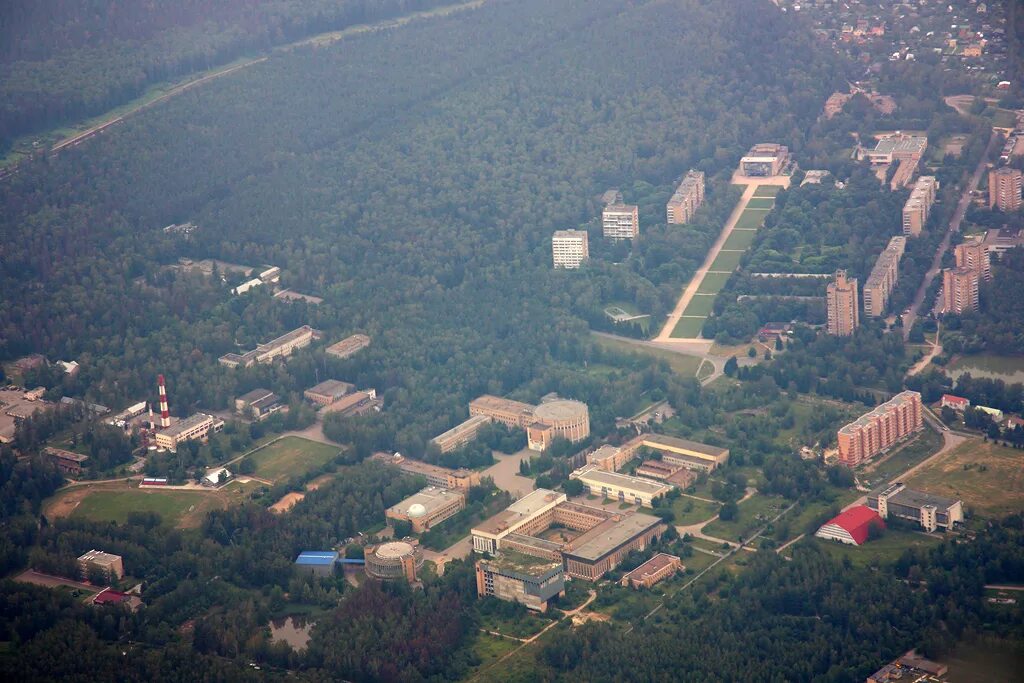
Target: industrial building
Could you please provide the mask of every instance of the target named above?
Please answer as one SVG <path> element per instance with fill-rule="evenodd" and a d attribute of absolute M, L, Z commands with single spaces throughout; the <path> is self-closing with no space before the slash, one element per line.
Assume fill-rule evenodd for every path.
<path fill-rule="evenodd" d="M 916 182 L 907 201 L 904 206 L 902 214 L 902 228 L 904 236 L 915 237 L 919 235 L 925 227 L 938 189 L 938 182 L 935 176 L 920 176 Z"/>
<path fill-rule="evenodd" d="M 670 465 L 677 465 L 694 471 L 711 472 L 728 461 L 730 451 L 728 449 L 679 438 L 646 432 L 635 437 L 621 447 L 631 460 L 636 455 L 641 447 L 657 451 L 661 454 L 663 463 Z"/>
<path fill-rule="evenodd" d="M 336 551 L 304 551 L 295 559 L 295 566 L 298 571 L 320 577 L 329 577 L 333 576 L 340 554 Z"/>
<path fill-rule="evenodd" d="M 989 171 L 989 207 L 998 209 L 1004 212 L 1015 212 L 1022 206 L 1022 186 L 1024 186 L 1024 175 L 1020 169 L 1004 167 Z"/>
<path fill-rule="evenodd" d="M 908 488 L 901 482 L 896 482 L 869 493 L 867 497 L 867 506 L 876 511 L 882 519 L 887 519 L 891 516 L 901 519 L 917 522 L 925 531 L 932 532 L 939 528 L 947 530 L 962 522 L 964 518 L 962 501 Z"/>
<path fill-rule="evenodd" d="M 365 570 L 368 576 L 382 580 L 398 580 L 405 579 L 411 583 L 417 581 L 418 573 L 421 569 L 424 561 L 422 552 L 418 545 L 402 541 L 392 541 L 373 547 L 366 548 L 365 561 Z"/>
<path fill-rule="evenodd" d="M 485 415 L 473 415 L 465 421 L 432 439 L 430 443 L 436 445 L 442 453 L 447 453 L 458 449 L 476 439 L 480 429 L 491 422 L 491 418 Z"/>
<path fill-rule="evenodd" d="M 652 507 L 654 501 L 668 494 L 675 486 L 663 482 L 604 470 L 595 465 L 587 465 L 570 473 L 569 478 L 579 480 L 584 486 L 588 494 L 597 495 L 622 502 Z"/>
<path fill-rule="evenodd" d="M 186 441 L 193 440 L 206 441 L 211 433 L 220 432 L 224 426 L 224 421 L 209 414 L 197 413 L 155 433 L 154 440 L 157 446 L 175 451 L 180 444 Z"/>
<path fill-rule="evenodd" d="M 249 416 L 258 421 L 262 421 L 274 413 L 283 409 L 284 405 L 278 395 L 266 389 L 258 388 L 244 394 L 235 399 L 235 411 L 240 415 Z"/>
<path fill-rule="evenodd" d="M 987 231 L 984 240 L 989 256 L 994 255 L 1000 260 L 1007 251 L 1024 245 L 1024 230 L 1016 229 L 1004 228 L 998 229 L 991 229 Z"/>
<path fill-rule="evenodd" d="M 346 338 L 329 346 L 325 350 L 325 354 L 341 359 L 348 358 L 369 345 L 371 342 L 371 338 L 365 334 L 357 333 Z"/>
<path fill-rule="evenodd" d="M 320 338 L 320 332 L 307 325 L 303 326 L 285 334 L 264 344 L 258 345 L 256 349 L 241 354 L 229 353 L 223 355 L 218 359 L 221 364 L 231 368 L 240 367 L 247 368 L 259 363 L 270 362 L 277 358 L 287 357 L 296 350 L 307 347 L 315 340 Z"/>
<path fill-rule="evenodd" d="M 953 679 L 947 678 L 948 666 L 921 657 L 911 650 L 866 678 L 866 683 L 891 683 L 895 681 L 906 681 L 906 683 L 952 683 Z"/>
<path fill-rule="evenodd" d="M 377 461 L 396 466 L 404 472 L 413 475 L 423 476 L 430 485 L 450 489 L 468 490 L 469 488 L 480 484 L 480 472 L 464 469 L 451 469 L 417 460 L 406 458 L 399 454 L 390 455 L 385 453 L 378 453 L 371 457 Z"/>
<path fill-rule="evenodd" d="M 335 403 L 355 390 L 355 385 L 345 382 L 332 379 L 327 379 L 305 390 L 303 394 L 305 399 L 317 405 L 324 406 L 330 405 Z"/>
<path fill-rule="evenodd" d="M 622 586 L 636 589 L 643 588 L 649 588 L 661 581 L 685 570 L 681 560 L 678 556 L 671 555 L 664 553 L 658 553 L 632 571 L 623 576 L 620 582 Z"/>
<path fill-rule="evenodd" d="M 740 171 L 743 176 L 752 177 L 768 177 L 780 175 L 789 163 L 789 151 L 787 147 L 774 143 L 760 143 L 753 146 L 740 161 Z"/>
<path fill-rule="evenodd" d="M 854 467 L 882 452 L 886 451 L 901 440 L 923 429 L 923 409 L 920 393 L 913 391 L 904 391 L 843 427 L 838 432 L 839 462 L 849 467 Z"/>
<path fill-rule="evenodd" d="M 867 541 L 872 527 L 885 528 L 884 520 L 873 510 L 863 505 L 856 505 L 844 511 L 820 527 L 815 534 L 816 537 L 851 545 L 861 545 Z"/>
<path fill-rule="evenodd" d="M 879 256 L 862 290 L 863 305 L 865 315 L 872 317 L 880 317 L 884 315 L 888 306 L 889 298 L 898 280 L 899 263 L 904 253 L 906 245 L 906 236 L 894 236 Z"/>
<path fill-rule="evenodd" d="M 457 490 L 429 486 L 386 510 L 385 516 L 390 526 L 392 520 L 404 521 L 410 523 L 414 533 L 422 533 L 440 524 L 465 508 L 465 494 Z"/>
<path fill-rule="evenodd" d="M 626 239 L 635 239 L 639 237 L 638 206 L 616 203 L 605 206 L 602 212 L 602 222 L 603 236 L 607 239 L 617 240 Z"/>
<path fill-rule="evenodd" d="M 491 596 L 505 601 L 518 602 L 533 610 L 542 612 L 546 611 L 549 601 L 565 592 L 565 576 L 562 561 L 536 557 L 513 551 L 503 551 L 491 559 L 481 559 L 476 562 L 476 579 L 478 596 L 482 597 Z"/>
<path fill-rule="evenodd" d="M 827 315 L 827 333 L 836 336 L 852 336 L 859 326 L 858 281 L 854 278 L 848 278 L 846 270 L 837 270 L 834 281 L 828 284 L 826 293 Z"/>
<path fill-rule="evenodd" d="M 63 474 L 75 476 L 80 475 L 82 471 L 86 466 L 89 456 L 58 448 L 50 447 L 43 448 L 43 455 Z"/>
<path fill-rule="evenodd" d="M 585 230 L 556 230 L 552 236 L 553 268 L 576 269 L 589 260 L 589 236 Z"/>
<path fill-rule="evenodd" d="M 82 577 L 88 579 L 91 572 L 99 571 L 105 573 L 108 581 L 114 581 L 123 578 L 124 574 L 123 558 L 120 556 L 93 549 L 78 557 L 77 563 Z"/>
<path fill-rule="evenodd" d="M 590 434 L 589 410 L 586 404 L 578 401 L 560 398 L 540 403 L 533 411 L 533 420 L 527 427 L 528 446 L 531 450 L 542 452 L 548 449 L 556 438 L 561 438 L 574 443 L 587 438 Z"/>
<path fill-rule="evenodd" d="M 703 172 L 694 170 L 689 170 L 666 205 L 667 224 L 685 224 L 692 218 L 696 211 L 703 203 L 705 191 L 705 176 Z"/>

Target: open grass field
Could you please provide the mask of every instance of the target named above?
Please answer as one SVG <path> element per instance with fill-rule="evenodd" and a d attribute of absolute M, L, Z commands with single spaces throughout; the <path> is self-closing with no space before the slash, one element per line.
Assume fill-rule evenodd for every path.
<path fill-rule="evenodd" d="M 757 198 L 760 197 L 770 197 L 774 198 L 781 191 L 781 186 L 773 185 L 759 185 L 755 190 L 753 197 Z"/>
<path fill-rule="evenodd" d="M 733 273 L 707 273 L 697 291 L 699 293 L 707 293 L 716 294 L 725 286 L 732 274 Z"/>
<path fill-rule="evenodd" d="M 882 459 L 864 466 L 858 474 L 861 483 L 870 487 L 878 486 L 889 481 L 938 451 L 942 445 L 942 437 L 931 428 L 926 426 L 923 432 L 916 438 L 900 446 Z"/>
<path fill-rule="evenodd" d="M 671 336 L 679 338 L 694 338 L 698 336 L 704 325 L 706 319 L 702 317 L 700 318 L 680 318 L 673 331 Z"/>
<path fill-rule="evenodd" d="M 774 198 L 761 197 L 755 196 L 750 199 L 747 204 L 747 208 L 756 209 L 770 209 L 774 207 Z"/>
<path fill-rule="evenodd" d="M 715 259 L 710 268 L 711 271 L 716 271 L 730 273 L 738 267 L 743 254 L 743 252 L 737 251 L 721 251 Z"/>
<path fill-rule="evenodd" d="M 109 491 L 97 490 L 83 498 L 72 513 L 73 517 L 101 521 L 125 522 L 131 512 L 154 512 L 161 516 L 165 525 L 180 527 L 195 527 L 209 510 L 226 507 L 229 499 L 227 492 L 176 491 L 172 490 L 144 490 L 132 489 Z"/>
<path fill-rule="evenodd" d="M 756 231 L 749 229 L 736 229 L 730 235 L 722 247 L 727 250 L 744 250 L 750 247 L 756 236 Z"/>
<path fill-rule="evenodd" d="M 871 566 L 878 566 L 896 561 L 908 547 L 924 548 L 940 543 L 940 538 L 913 531 L 891 530 L 887 530 L 881 538 L 868 542 L 861 546 L 853 546 L 809 536 L 793 547 L 798 547 L 806 543 L 815 544 L 840 561 L 847 557 L 855 565 L 864 567 Z"/>
<path fill-rule="evenodd" d="M 713 295 L 703 295 L 697 294 L 691 301 L 682 315 L 689 316 L 706 316 L 710 314 L 712 310 L 715 298 Z"/>
<path fill-rule="evenodd" d="M 940 662 L 948 666 L 948 679 L 960 683 L 981 683 L 1008 682 L 1020 680 L 1020 673 L 1024 668 L 1024 647 L 1019 642 L 998 640 L 981 639 L 972 643 L 959 643 L 950 654 L 942 658 Z"/>
<path fill-rule="evenodd" d="M 972 440 L 962 444 L 921 470 L 907 483 L 911 486 L 938 495 L 960 498 L 974 513 L 986 516 L 1001 516 L 1014 512 L 1024 511 L 1024 451 L 1008 448 L 979 440 Z"/>
<path fill-rule="evenodd" d="M 738 506 L 738 512 L 735 519 L 727 521 L 719 519 L 705 526 L 702 530 L 704 534 L 735 542 L 740 537 L 747 538 L 755 531 L 765 524 L 765 519 L 771 519 L 790 504 L 785 499 L 779 496 L 769 496 L 758 493 Z"/>
<path fill-rule="evenodd" d="M 720 558 L 698 551 L 694 551 L 692 555 L 688 557 L 682 558 L 683 565 L 687 570 L 691 570 L 695 573 L 705 569 Z M 684 580 L 689 580 L 690 576 L 684 576 Z"/>
<path fill-rule="evenodd" d="M 748 208 L 743 211 L 734 227 L 741 229 L 757 229 L 763 224 L 764 220 L 769 210 Z"/>
<path fill-rule="evenodd" d="M 301 474 L 327 463 L 339 453 L 339 449 L 335 446 L 324 444 L 293 436 L 287 436 L 270 444 L 248 456 L 255 464 L 255 476 L 275 482 L 285 479 L 291 476 Z"/>
<path fill-rule="evenodd" d="M 596 344 L 606 349 L 622 353 L 633 353 L 651 356 L 667 362 L 673 371 L 683 376 L 690 377 L 695 375 L 701 363 L 701 359 L 697 357 L 633 343 L 596 335 L 592 335 L 591 340 Z"/>
<path fill-rule="evenodd" d="M 675 514 L 674 524 L 682 526 L 698 523 L 709 519 L 717 514 L 720 507 L 717 503 L 712 503 L 683 496 L 681 496 L 673 501 L 672 509 Z"/>

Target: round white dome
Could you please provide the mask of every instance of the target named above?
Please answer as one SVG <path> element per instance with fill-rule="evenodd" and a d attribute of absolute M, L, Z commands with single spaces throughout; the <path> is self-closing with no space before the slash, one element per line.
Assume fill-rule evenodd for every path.
<path fill-rule="evenodd" d="M 409 507 L 408 511 L 408 515 L 411 517 L 416 518 L 424 516 L 427 512 L 425 506 L 419 503 L 414 503 Z"/>

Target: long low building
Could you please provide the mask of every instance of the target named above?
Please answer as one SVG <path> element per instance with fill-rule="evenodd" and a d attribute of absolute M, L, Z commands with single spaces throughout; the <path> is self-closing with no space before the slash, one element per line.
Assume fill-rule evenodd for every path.
<path fill-rule="evenodd" d="M 663 553 L 658 553 L 638 567 L 625 575 L 620 582 L 623 587 L 628 586 L 634 588 L 648 588 L 663 580 L 672 576 L 676 573 L 685 569 L 680 558 L 676 556 Z"/>
<path fill-rule="evenodd" d="M 220 432 L 224 426 L 224 421 L 209 414 L 197 413 L 172 425 L 164 430 L 155 433 L 154 439 L 157 446 L 175 451 L 181 443 L 192 440 L 207 440 L 212 433 Z"/>
<path fill-rule="evenodd" d="M 218 359 L 221 364 L 231 368 L 240 367 L 248 368 L 258 363 L 266 363 L 280 357 L 286 357 L 296 350 L 309 346 L 315 340 L 320 338 L 320 332 L 307 325 L 304 325 L 264 344 L 259 344 L 257 348 L 241 354 L 235 353 L 226 353 Z"/>
<path fill-rule="evenodd" d="M 676 487 L 660 481 L 627 475 L 616 472 L 610 472 L 593 465 L 587 465 L 569 474 L 570 479 L 576 479 L 583 484 L 588 493 L 638 505 L 653 506 L 654 501 L 666 495 Z"/>
<path fill-rule="evenodd" d="M 371 338 L 364 334 L 357 333 L 346 338 L 329 346 L 325 350 L 325 354 L 341 359 L 348 358 L 369 345 L 371 342 Z"/>
<path fill-rule="evenodd" d="M 417 460 L 406 458 L 399 454 L 375 453 L 372 459 L 396 466 L 407 474 L 423 476 L 430 485 L 451 489 L 467 490 L 472 487 L 480 484 L 480 473 L 466 469 L 451 469 Z"/>
<path fill-rule="evenodd" d="M 409 522 L 414 533 L 423 533 L 447 520 L 465 508 L 465 496 L 462 492 L 445 488 L 430 486 L 409 497 L 385 511 L 385 517 L 389 522 L 395 520 Z"/>
<path fill-rule="evenodd" d="M 643 447 L 660 452 L 664 462 L 679 465 L 688 469 L 707 472 L 711 472 L 728 461 L 729 455 L 728 449 L 679 438 L 652 433 L 638 435 L 621 447 L 631 460 Z"/>
<path fill-rule="evenodd" d="M 861 545 L 867 541 L 873 527 L 884 528 L 884 522 L 876 512 L 867 506 L 857 505 L 846 510 L 820 527 L 815 534 L 816 537 L 851 545 Z"/>
<path fill-rule="evenodd" d="M 561 560 L 544 559 L 512 551 L 503 551 L 493 558 L 476 562 L 476 577 L 478 596 L 483 597 L 490 596 L 507 601 L 518 602 L 533 610 L 545 612 L 550 600 L 565 593 L 565 575 Z"/>
<path fill-rule="evenodd" d="M 631 513 L 619 519 L 614 518 L 607 520 L 575 539 L 563 553 L 566 571 L 571 577 L 595 581 L 617 566 L 628 553 L 634 550 L 643 551 L 666 530 L 666 526 L 660 518 L 642 513 Z"/>
<path fill-rule="evenodd" d="M 43 448 L 43 454 L 64 474 L 79 475 L 86 466 L 89 456 L 58 448 L 50 447 Z"/>
<path fill-rule="evenodd" d="M 443 454 L 456 450 L 475 440 L 480 430 L 486 425 L 491 423 L 491 417 L 479 414 L 472 416 L 463 422 L 432 439 L 431 443 L 437 446 Z"/>
<path fill-rule="evenodd" d="M 926 531 L 934 531 L 939 528 L 948 529 L 964 521 L 962 501 L 909 488 L 901 482 L 896 482 L 867 494 L 867 506 L 876 511 L 882 519 L 887 519 L 891 516 L 902 519 L 917 522 Z"/>
<path fill-rule="evenodd" d="M 530 535 L 550 526 L 550 522 L 542 520 L 543 515 L 558 505 L 567 501 L 566 495 L 545 489 L 536 489 L 494 516 L 472 529 L 474 551 L 494 554 L 501 546 L 501 541 L 510 534 L 515 533 Z"/>

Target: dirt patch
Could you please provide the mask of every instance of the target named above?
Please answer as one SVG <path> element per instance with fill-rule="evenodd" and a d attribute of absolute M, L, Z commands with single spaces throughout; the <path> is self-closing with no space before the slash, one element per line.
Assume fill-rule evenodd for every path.
<path fill-rule="evenodd" d="M 280 513 L 285 513 L 305 497 L 305 494 L 300 492 L 292 492 L 287 494 L 269 508 L 271 512 Z"/>
<path fill-rule="evenodd" d="M 125 485 L 121 483 L 115 484 L 101 484 L 78 486 L 60 491 L 53 497 L 44 503 L 42 512 L 47 519 L 52 520 L 69 517 L 85 498 L 94 492 L 105 490 L 124 489 Z"/>
<path fill-rule="evenodd" d="M 32 570 L 26 570 L 15 578 L 16 581 L 47 587 L 57 587 L 64 586 L 70 588 L 96 593 L 103 588 L 65 578 L 39 573 Z"/>
<path fill-rule="evenodd" d="M 309 481 L 305 488 L 309 491 L 315 491 L 327 483 L 333 480 L 335 476 L 334 474 L 326 474 Z"/>

